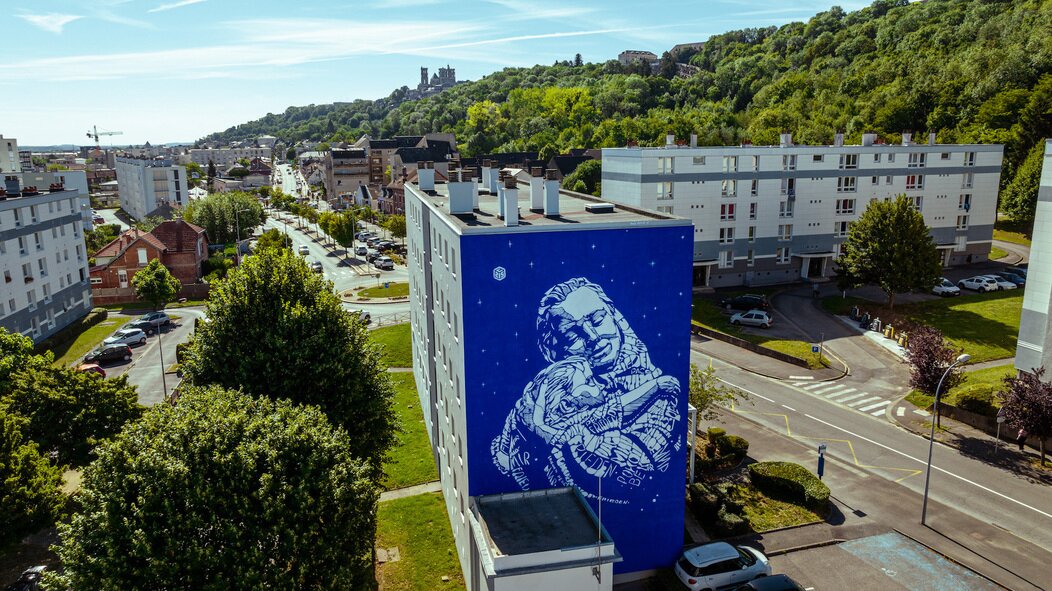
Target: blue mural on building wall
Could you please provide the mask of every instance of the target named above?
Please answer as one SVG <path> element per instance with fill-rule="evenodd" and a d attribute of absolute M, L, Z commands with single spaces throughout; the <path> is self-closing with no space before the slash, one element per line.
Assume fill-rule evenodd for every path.
<path fill-rule="evenodd" d="M 468 451 L 470 495 L 576 485 L 596 511 L 602 503 L 603 521 L 626 560 L 615 567 L 618 573 L 670 565 L 682 544 L 685 467 L 686 389 L 689 359 L 689 330 L 692 241 L 690 226 L 625 230 L 596 230 L 465 237 L 462 252 Z"/>

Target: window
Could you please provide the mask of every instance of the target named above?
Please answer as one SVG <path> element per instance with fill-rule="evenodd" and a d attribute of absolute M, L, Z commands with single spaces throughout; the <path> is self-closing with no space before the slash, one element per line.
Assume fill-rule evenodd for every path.
<path fill-rule="evenodd" d="M 848 236 L 849 232 L 852 222 L 846 221 L 834 222 L 834 237 L 844 237 Z"/>
<path fill-rule="evenodd" d="M 138 248 L 137 251 L 138 265 L 145 265 L 148 263 L 148 259 L 147 250 L 144 248 Z"/>
<path fill-rule="evenodd" d="M 673 165 L 673 158 L 669 157 L 660 157 L 657 159 L 658 169 L 658 173 L 665 174 L 670 174 L 674 172 Z"/>
<path fill-rule="evenodd" d="M 969 189 L 973 188 L 974 180 L 974 173 L 964 173 L 962 180 L 962 189 Z"/>
<path fill-rule="evenodd" d="M 790 249 L 786 247 L 776 249 L 776 263 L 781 264 L 785 264 L 789 263 L 790 259 Z"/>
<path fill-rule="evenodd" d="M 657 184 L 657 200 L 669 200 L 673 199 L 673 186 L 672 182 L 661 182 Z"/>
<path fill-rule="evenodd" d="M 855 213 L 855 199 L 836 199 L 836 215 L 850 215 Z"/>
<path fill-rule="evenodd" d="M 753 179 L 751 182 L 751 188 L 750 192 L 751 196 L 757 196 L 758 194 L 758 179 Z"/>
<path fill-rule="evenodd" d="M 854 169 L 858 168 L 858 154 L 841 154 L 839 160 L 839 169 Z"/>
<path fill-rule="evenodd" d="M 951 155 L 947 152 L 943 152 L 945 153 L 941 153 L 941 160 L 950 160 Z"/>
<path fill-rule="evenodd" d="M 797 163 L 797 155 L 783 155 L 783 170 L 795 170 Z"/>
<path fill-rule="evenodd" d="M 720 207 L 720 217 L 721 221 L 731 221 L 735 220 L 735 203 L 723 203 Z"/>
<path fill-rule="evenodd" d="M 895 162 L 895 154 L 893 153 L 889 153 L 888 158 L 888 162 L 891 163 Z"/>
<path fill-rule="evenodd" d="M 749 220 L 755 220 L 757 217 L 758 204 L 755 202 L 749 204 Z"/>
<path fill-rule="evenodd" d="M 750 249 L 749 249 L 747 253 L 747 266 L 751 267 L 754 266 L 755 262 L 754 250 Z"/>
<path fill-rule="evenodd" d="M 782 241 L 792 240 L 792 224 L 787 224 L 783 225 L 778 225 L 778 239 Z"/>
<path fill-rule="evenodd" d="M 723 172 L 737 172 L 738 168 L 738 156 L 723 156 Z"/>
<path fill-rule="evenodd" d="M 36 248 L 39 251 L 44 249 L 43 243 L 41 239 L 41 236 L 39 232 L 34 232 L 34 240 Z"/>
<path fill-rule="evenodd" d="M 964 155 L 964 166 L 974 166 L 976 159 L 976 152 L 966 152 Z"/>
<path fill-rule="evenodd" d="M 28 263 L 24 263 L 22 266 L 23 276 L 26 283 L 31 282 L 33 278 L 32 273 L 32 266 Z"/>
<path fill-rule="evenodd" d="M 21 227 L 22 223 L 21 219 L 20 208 L 13 209 L 14 217 L 14 224 L 16 228 Z"/>
<path fill-rule="evenodd" d="M 760 167 L 760 157 L 759 155 L 755 155 L 751 157 L 752 161 L 752 167 L 753 171 L 759 171 Z"/>
<path fill-rule="evenodd" d="M 880 163 L 881 161 L 881 154 L 877 153 L 873 155 L 873 162 L 876 163 Z"/>
<path fill-rule="evenodd" d="M 920 168 L 925 166 L 926 158 L 926 153 L 910 153 L 908 156 L 908 168 Z"/>
<path fill-rule="evenodd" d="M 813 162 L 823 162 L 824 160 L 824 156 L 820 154 L 816 154 L 814 155 L 813 156 Z"/>
<path fill-rule="evenodd" d="M 51 303 L 51 297 L 50 286 L 45 283 L 42 288 L 44 303 Z"/>
<path fill-rule="evenodd" d="M 24 236 L 18 236 L 18 242 L 20 255 L 27 255 L 27 246 L 26 241 Z"/>
<path fill-rule="evenodd" d="M 789 218 L 793 217 L 794 203 L 793 201 L 781 201 L 779 204 L 779 218 Z"/>
<path fill-rule="evenodd" d="M 906 190 L 922 190 L 924 187 L 924 175 L 907 175 L 906 180 Z"/>
<path fill-rule="evenodd" d="M 877 176 L 873 176 L 871 179 L 871 184 L 874 185 L 878 185 L 879 183 L 879 177 Z"/>
<path fill-rule="evenodd" d="M 795 178 L 788 178 L 782 179 L 781 186 L 781 194 L 786 195 L 795 196 Z"/>
<path fill-rule="evenodd" d="M 733 267 L 733 251 L 729 250 L 724 250 L 719 252 L 719 264 L 718 262 L 720 268 L 728 268 Z"/>
<path fill-rule="evenodd" d="M 719 238 L 719 242 L 722 244 L 732 243 L 734 240 L 734 227 L 726 227 L 724 228 L 720 228 Z"/>
<path fill-rule="evenodd" d="M 724 179 L 722 182 L 721 196 L 726 197 L 734 197 L 736 194 L 736 180 Z"/>
<path fill-rule="evenodd" d="M 961 194 L 959 198 L 959 210 L 970 211 L 971 199 L 971 194 Z"/>
<path fill-rule="evenodd" d="M 857 177 L 839 177 L 837 183 L 837 192 L 855 192 L 857 189 Z"/>
<path fill-rule="evenodd" d="M 657 206 L 657 212 L 666 214 L 671 215 L 673 214 L 673 207 L 671 206 Z"/>
<path fill-rule="evenodd" d="M 694 165 L 705 165 L 706 163 L 705 156 L 694 156 L 692 159 Z"/>
<path fill-rule="evenodd" d="M 923 195 L 918 195 L 916 196 L 910 197 L 911 205 L 916 211 L 921 211 L 923 203 Z"/>
<path fill-rule="evenodd" d="M 749 226 L 748 229 L 748 240 L 751 244 L 751 242 L 755 242 L 756 236 L 756 226 Z"/>
<path fill-rule="evenodd" d="M 30 208 L 31 222 L 35 224 L 38 220 L 38 213 L 37 206 L 33 204 Z"/>
<path fill-rule="evenodd" d="M 969 219 L 969 215 L 959 215 L 957 217 L 956 228 L 959 230 L 964 230 L 968 228 Z"/>
<path fill-rule="evenodd" d="M 38 268 L 40 276 L 47 276 L 47 266 L 45 257 L 38 260 Z"/>
<path fill-rule="evenodd" d="M 888 185 L 894 184 L 893 183 L 893 176 L 886 176 L 885 180 L 885 184 Z"/>

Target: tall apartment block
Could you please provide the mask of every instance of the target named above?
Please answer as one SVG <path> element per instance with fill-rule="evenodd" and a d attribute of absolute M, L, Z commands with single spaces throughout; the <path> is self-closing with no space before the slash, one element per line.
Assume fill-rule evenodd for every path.
<path fill-rule="evenodd" d="M 561 589 L 610 589 L 613 579 L 632 579 L 674 563 L 682 544 L 685 473 L 692 229 L 688 220 L 561 191 L 552 171 L 510 172 L 484 166 L 479 183 L 472 171 L 450 170 L 449 183 L 435 183 L 433 168 L 420 168 L 418 182 L 405 184 L 413 359 L 416 383 L 463 572 L 470 591 L 536 588 Z"/>
<path fill-rule="evenodd" d="M 910 134 L 903 134 L 902 144 L 880 144 L 875 134 L 862 134 L 862 145 L 844 145 L 840 134 L 833 146 L 795 146 L 788 134 L 783 134 L 780 146 L 701 147 L 676 145 L 671 135 L 665 147 L 603 149 L 602 186 L 604 200 L 690 218 L 694 224 L 694 285 L 713 287 L 768 284 L 825 278 L 834 274 L 833 264 L 852 224 L 871 201 L 906 194 L 922 214 L 942 255 L 944 266 L 987 260 L 991 245 L 1003 151 L 1003 145 L 936 145 L 933 133 L 925 145 L 913 142 Z"/>
<path fill-rule="evenodd" d="M 16 139 L 12 138 L 5 138 L 0 134 L 0 173 L 22 172 L 22 162 Z"/>
<path fill-rule="evenodd" d="M 44 187 L 22 186 L 16 175 L 6 175 L 0 190 L 0 273 L 4 274 L 0 287 L 0 325 L 9 331 L 29 336 L 37 343 L 90 312 L 92 303 L 82 219 L 77 190 L 64 190 L 60 184 Z"/>
<path fill-rule="evenodd" d="M 158 208 L 164 206 L 185 206 L 189 201 L 187 178 L 185 167 L 173 164 L 172 160 L 117 157 L 116 162 L 116 172 L 121 206 L 133 219 L 142 220 Z"/>
<path fill-rule="evenodd" d="M 1040 367 L 1052 372 L 1052 326 L 1049 321 L 1052 316 L 1052 140 L 1046 140 L 1029 260 L 1026 290 L 1024 295 L 1015 363 L 1016 370 L 1029 372 Z M 1051 373 L 1045 373 L 1045 380 L 1052 379 Z"/>

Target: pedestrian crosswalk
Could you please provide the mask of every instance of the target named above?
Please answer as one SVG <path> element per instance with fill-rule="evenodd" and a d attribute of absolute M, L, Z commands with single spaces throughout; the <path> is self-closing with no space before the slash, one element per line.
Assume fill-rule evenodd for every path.
<path fill-rule="evenodd" d="M 795 386 L 804 389 L 817 396 L 821 396 L 838 404 L 878 417 L 883 416 L 892 402 L 881 397 L 862 391 L 843 383 L 817 382 L 798 381 L 791 383 Z"/>

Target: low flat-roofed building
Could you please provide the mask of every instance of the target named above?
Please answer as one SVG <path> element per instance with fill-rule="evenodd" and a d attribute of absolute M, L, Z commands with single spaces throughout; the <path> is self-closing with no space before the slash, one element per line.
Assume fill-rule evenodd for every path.
<path fill-rule="evenodd" d="M 471 558 L 473 589 L 488 591 L 586 589 L 608 590 L 612 588 L 614 563 L 622 560 L 610 536 L 599 522 L 596 515 L 574 487 L 559 488 L 480 496 L 471 499 L 469 518 L 474 552 Z"/>

